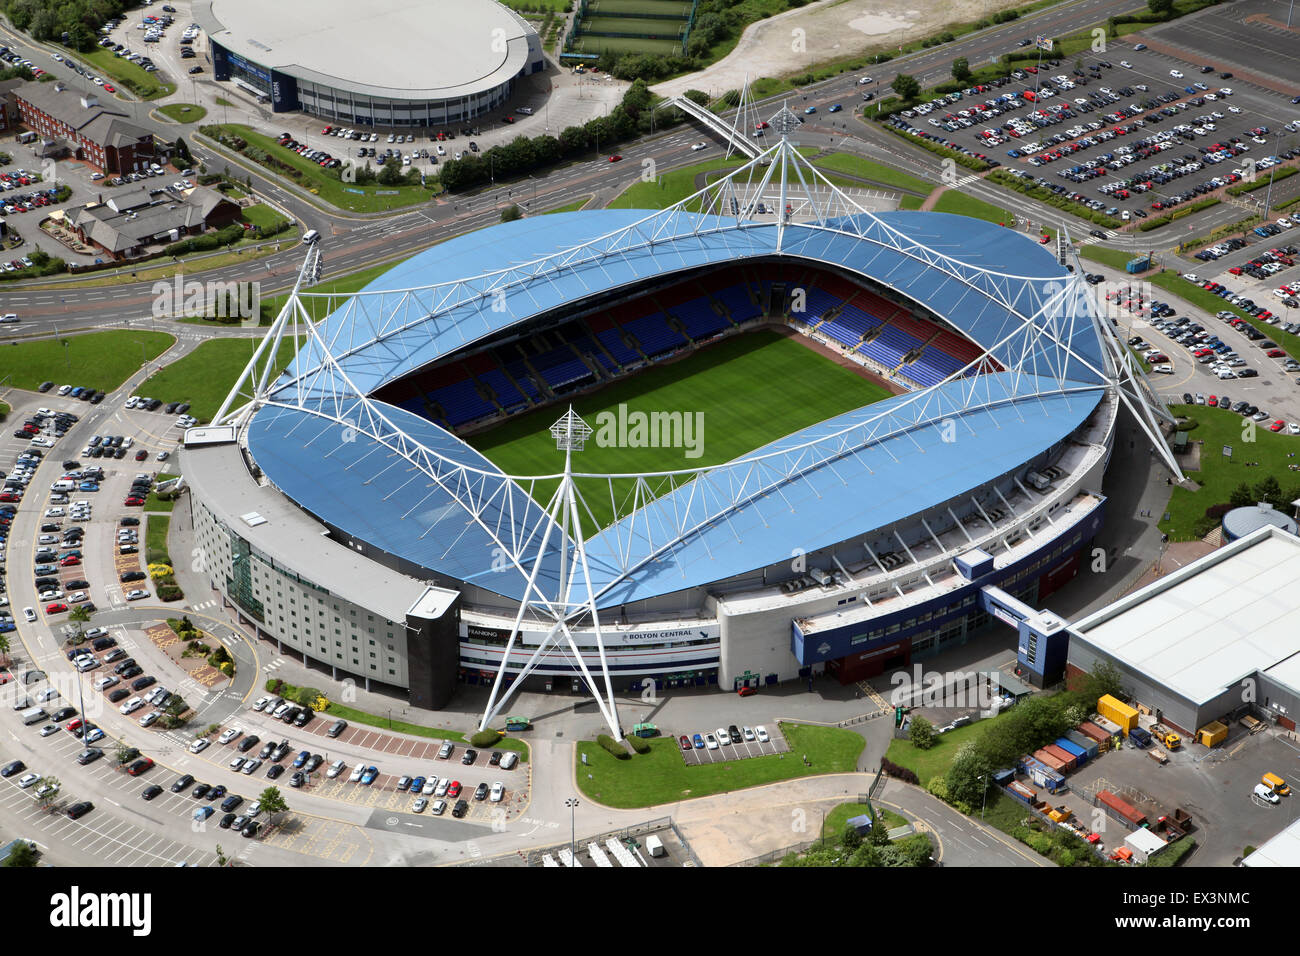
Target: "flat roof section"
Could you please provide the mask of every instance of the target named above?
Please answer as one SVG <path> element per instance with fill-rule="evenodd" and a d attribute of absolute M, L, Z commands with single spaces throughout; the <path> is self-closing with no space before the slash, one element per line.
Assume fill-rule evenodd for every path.
<path fill-rule="evenodd" d="M 325 537 L 327 529 L 284 497 L 271 485 L 259 486 L 245 467 L 239 445 L 184 446 L 180 460 L 193 494 L 259 552 L 268 556 L 280 567 L 293 568 L 330 593 L 395 622 L 405 622 L 407 611 L 427 594 L 428 584 L 388 569 L 368 557 Z M 303 568 L 305 556 L 310 564 Z"/>
<path fill-rule="evenodd" d="M 1218 550 L 1070 626 L 1070 630 L 1088 643 L 1197 704 L 1203 704 L 1251 673 L 1264 672 L 1285 685 L 1300 690 L 1300 591 L 1294 584 L 1300 577 L 1300 539 L 1269 525 Z"/>
<path fill-rule="evenodd" d="M 430 100 L 470 96 L 498 88 L 520 73 L 527 63 L 530 26 L 495 0 L 367 0 L 363 5 L 337 0 L 279 0 L 270 4 L 254 0 L 197 0 L 193 15 L 212 41 L 249 60 L 303 80 L 370 96 L 407 100 Z"/>

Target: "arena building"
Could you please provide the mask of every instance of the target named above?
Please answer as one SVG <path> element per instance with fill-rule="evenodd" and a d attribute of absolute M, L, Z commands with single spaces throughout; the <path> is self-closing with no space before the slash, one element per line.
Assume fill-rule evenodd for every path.
<path fill-rule="evenodd" d="M 533 28 L 517 14 L 494 0 L 458 0 L 453 4 L 430 5 L 413 0 L 376 0 L 358 6 L 337 0 L 287 0 L 268 6 L 255 0 L 197 0 L 193 15 L 211 42 L 214 78 L 231 82 L 268 101 L 275 112 L 303 111 L 341 124 L 389 128 L 437 126 L 472 119 L 501 106 L 510 98 L 517 78 L 543 70 L 545 63 L 540 39 Z"/>
<path fill-rule="evenodd" d="M 494 683 L 491 711 L 514 686 L 589 688 L 613 726 L 613 689 L 715 685 L 729 691 L 827 672 L 849 684 L 958 644 L 991 624 L 1017 628 L 1023 673 L 1041 686 L 1065 671 L 1064 623 L 1032 607 L 1071 578 L 1106 516 L 1102 482 L 1121 408 L 1135 413 L 1171 464 L 1138 376 L 1079 276 L 1027 237 L 977 219 L 925 212 L 866 213 L 824 181 L 804 199 L 788 183 L 821 177 L 784 141 L 684 203 L 662 211 L 600 210 L 528 218 L 453 239 L 398 266 L 312 324 L 322 305 L 297 289 L 212 426 L 189 432 L 181 458 L 210 584 L 267 638 L 340 675 L 404 687 L 416 705 L 442 707 L 459 683 Z M 784 337 L 888 386 L 888 397 L 780 435 L 725 461 L 692 467 L 619 468 L 623 450 L 583 448 L 593 429 L 567 408 L 613 383 L 630 383 L 749 335 Z M 497 426 L 548 405 L 537 472 L 508 472 L 473 445 Z M 292 335 L 301 347 L 285 372 L 267 362 Z M 666 411 L 659 427 L 681 439 L 689 422 Z M 582 470 L 595 453 L 605 454 L 606 470 Z"/>

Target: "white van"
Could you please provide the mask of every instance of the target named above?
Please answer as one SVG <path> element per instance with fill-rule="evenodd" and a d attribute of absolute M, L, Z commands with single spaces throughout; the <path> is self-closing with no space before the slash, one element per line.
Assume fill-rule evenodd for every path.
<path fill-rule="evenodd" d="M 303 234 L 300 241 L 305 244 L 311 244 L 320 239 L 320 233 L 316 230 L 312 229 Z"/>
<path fill-rule="evenodd" d="M 60 479 L 52 483 L 51 490 L 55 492 L 65 492 L 75 489 L 75 482 L 68 479 Z"/>
<path fill-rule="evenodd" d="M 22 713 L 22 717 L 24 725 L 29 725 L 46 720 L 49 716 L 43 708 L 36 706 L 27 710 Z M 1261 789 L 1263 785 L 1259 785 L 1256 789 Z"/>

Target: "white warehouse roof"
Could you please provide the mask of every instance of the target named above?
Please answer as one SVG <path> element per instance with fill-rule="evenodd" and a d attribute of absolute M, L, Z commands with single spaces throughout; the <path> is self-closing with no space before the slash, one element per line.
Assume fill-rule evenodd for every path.
<path fill-rule="evenodd" d="M 493 91 L 520 73 L 528 62 L 528 36 L 535 32 L 524 20 L 494 0 L 367 0 L 362 4 L 333 0 L 197 0 L 193 8 L 195 19 L 215 43 L 258 64 L 310 82 L 372 96 L 399 99 L 445 99 Z"/>
<path fill-rule="evenodd" d="M 1101 651 L 1195 703 L 1205 703 L 1250 674 L 1265 671 L 1278 682 L 1300 690 L 1300 592 L 1300 539 L 1269 525 L 1167 575 L 1072 625 L 1070 631 Z"/>

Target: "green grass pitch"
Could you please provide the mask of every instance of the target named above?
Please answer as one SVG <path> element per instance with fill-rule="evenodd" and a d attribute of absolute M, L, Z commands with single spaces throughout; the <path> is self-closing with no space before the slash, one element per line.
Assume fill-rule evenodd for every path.
<path fill-rule="evenodd" d="M 574 471 L 593 473 L 642 473 L 709 466 L 726 462 L 797 430 L 888 397 L 890 392 L 794 341 L 768 330 L 729 338 L 673 363 L 657 365 L 574 400 L 574 409 L 596 431 L 582 452 L 574 454 Z M 566 408 L 561 403 L 515 418 L 466 440 L 510 475 L 553 475 L 564 468 L 561 456 L 548 429 Z M 616 421 L 620 403 L 628 406 L 624 421 L 635 426 L 634 413 L 683 412 L 680 447 L 627 447 L 638 440 L 634 428 L 623 429 L 624 446 L 602 443 L 600 423 Z M 598 528 L 610 523 L 614 511 L 605 481 L 579 482 Z M 614 497 L 623 513 L 629 508 L 632 481 L 617 481 Z M 524 488 L 545 505 L 558 483 L 551 481 Z M 703 427 L 687 432 L 687 415 Z M 618 429 L 607 426 L 604 438 L 618 438 Z"/>

